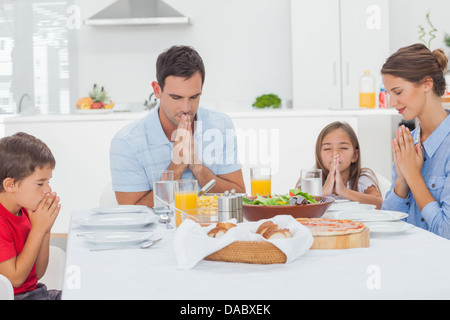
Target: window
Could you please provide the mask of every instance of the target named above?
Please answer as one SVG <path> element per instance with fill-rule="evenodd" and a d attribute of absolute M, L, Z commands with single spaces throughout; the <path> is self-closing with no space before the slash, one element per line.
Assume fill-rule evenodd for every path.
<path fill-rule="evenodd" d="M 73 0 L 11 0 L 0 2 L 0 113 L 14 113 L 23 111 L 29 107 L 37 107 L 41 113 L 70 113 L 70 106 L 74 103 L 71 98 L 71 93 L 76 91 L 76 40 L 75 29 L 69 23 L 71 13 L 70 9 L 73 5 Z"/>

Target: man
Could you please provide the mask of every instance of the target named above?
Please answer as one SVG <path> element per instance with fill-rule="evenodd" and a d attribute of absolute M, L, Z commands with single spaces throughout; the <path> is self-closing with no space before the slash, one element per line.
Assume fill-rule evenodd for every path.
<path fill-rule="evenodd" d="M 241 167 L 238 162 L 236 139 L 231 119 L 222 113 L 198 107 L 205 77 L 205 72 L 202 59 L 193 48 L 185 46 L 173 46 L 158 56 L 156 66 L 157 82 L 151 82 L 156 97 L 160 100 L 159 106 L 153 110 L 145 117 L 135 121 L 118 132 L 111 142 L 110 159 L 113 188 L 119 204 L 138 204 L 153 207 L 153 189 L 152 171 L 173 170 L 175 179 L 197 179 L 200 188 L 212 179 L 216 179 L 216 186 L 209 191 L 218 193 L 233 189 L 237 192 L 246 192 Z"/>

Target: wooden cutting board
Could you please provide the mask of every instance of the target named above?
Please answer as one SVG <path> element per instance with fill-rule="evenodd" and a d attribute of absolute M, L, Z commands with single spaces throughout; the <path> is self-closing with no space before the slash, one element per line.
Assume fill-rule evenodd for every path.
<path fill-rule="evenodd" d="M 361 232 L 352 234 L 345 235 L 327 236 L 314 236 L 314 243 L 310 249 L 343 249 L 363 247 L 369 247 L 370 239 L 370 233 L 367 227 Z"/>

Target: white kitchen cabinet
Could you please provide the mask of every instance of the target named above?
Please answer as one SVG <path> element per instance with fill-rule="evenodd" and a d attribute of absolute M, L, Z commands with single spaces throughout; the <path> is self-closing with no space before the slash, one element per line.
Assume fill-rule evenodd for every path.
<path fill-rule="evenodd" d="M 359 79 L 365 70 L 369 70 L 376 78 L 377 92 L 381 83 L 380 70 L 389 53 L 389 13 L 388 0 L 317 0 L 313 1 L 291 0 L 291 7 L 293 103 L 295 109 L 318 109 L 341 108 L 350 109 L 359 107 Z"/>

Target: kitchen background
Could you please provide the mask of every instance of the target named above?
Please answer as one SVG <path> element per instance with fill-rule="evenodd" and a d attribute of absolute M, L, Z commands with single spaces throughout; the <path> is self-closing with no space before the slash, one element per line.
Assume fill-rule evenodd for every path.
<path fill-rule="evenodd" d="M 66 209 L 55 225 L 54 232 L 66 232 L 72 210 L 99 205 L 99 196 L 109 179 L 108 148 L 113 134 L 127 123 L 143 115 L 144 103 L 151 93 L 151 81 L 155 80 L 155 60 L 162 51 L 175 44 L 191 45 L 202 55 L 207 69 L 201 105 L 229 113 L 237 128 L 247 133 L 249 129 L 265 130 L 271 139 L 269 160 L 277 161 L 274 190 L 284 192 L 295 183 L 300 169 L 310 165 L 313 160 L 313 147 L 317 134 L 324 125 L 335 120 L 348 121 L 357 131 L 362 145 L 370 145 L 370 150 L 363 150 L 363 163 L 390 179 L 392 161 L 389 140 L 401 118 L 392 110 L 358 111 L 358 81 L 367 68 L 376 78 L 377 89 L 381 83 L 379 69 L 386 58 L 400 47 L 419 42 L 419 25 L 424 28 L 426 42 L 431 39 L 431 49 L 442 48 L 449 54 L 450 50 L 444 43 L 444 35 L 450 32 L 450 2 L 445 0 L 310 0 L 227 0 L 165 0 L 167 4 L 189 19 L 189 23 L 129 26 L 100 26 L 88 25 L 90 18 L 116 1 L 110 0 L 0 0 L 0 114 L 0 137 L 22 130 L 38 136 L 52 148 L 58 163 L 53 178 L 53 186 L 60 194 Z M 75 114 L 75 101 L 88 95 L 94 83 L 104 87 L 115 104 L 114 111 L 133 111 L 91 116 Z M 282 100 L 282 110 L 256 110 L 251 106 L 257 96 L 267 93 L 277 94 Z M 247 180 L 250 155 L 245 155 L 244 175 Z M 426 18 L 427 13 L 437 31 L 433 32 Z M 267 141 L 257 141 L 263 146 Z M 286 152 L 290 158 L 282 157 Z"/>

